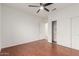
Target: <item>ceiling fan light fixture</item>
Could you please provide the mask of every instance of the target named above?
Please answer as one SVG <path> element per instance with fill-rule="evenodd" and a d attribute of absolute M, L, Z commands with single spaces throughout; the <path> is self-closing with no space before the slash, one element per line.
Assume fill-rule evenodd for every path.
<path fill-rule="evenodd" d="M 35 5 L 27 5 L 30 7 L 39 7 L 39 8 L 36 13 L 37 13 L 41 10 L 44 10 L 48 12 L 51 11 L 45 7 L 48 6 L 54 3 L 40 3 L 40 5 L 39 6 Z"/>
<path fill-rule="evenodd" d="M 42 10 L 44 10 L 44 7 L 42 6 L 39 8 Z"/>

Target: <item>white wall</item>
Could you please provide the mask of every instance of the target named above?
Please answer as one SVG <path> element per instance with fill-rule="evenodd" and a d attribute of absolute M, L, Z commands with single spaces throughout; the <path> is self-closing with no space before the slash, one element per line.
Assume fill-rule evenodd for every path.
<path fill-rule="evenodd" d="M 71 31 L 71 19 L 74 17 L 79 16 L 79 4 L 72 4 L 72 5 L 67 7 L 60 10 L 57 10 L 53 12 L 49 15 L 49 21 L 48 19 L 49 25 L 49 37 L 48 41 L 51 42 L 51 21 L 56 20 L 57 20 L 57 43 L 60 45 L 72 48 L 72 38 L 71 34 L 72 36 Z M 76 49 L 75 47 L 74 49 Z"/>
<path fill-rule="evenodd" d="M 47 35 L 48 30 L 47 25 L 47 19 L 43 19 L 42 21 L 41 19 L 40 26 L 40 39 L 48 39 L 48 33 Z"/>
<path fill-rule="evenodd" d="M 1 19 L 2 21 L 1 16 L 1 3 L 0 5 L 0 52 L 1 50 L 1 38 L 2 40 L 1 35 Z"/>
<path fill-rule="evenodd" d="M 42 20 L 42 19 L 32 15 L 29 15 L 28 13 L 20 11 L 21 10 L 17 9 L 7 6 L 3 5 L 2 7 L 2 11 L 3 13 L 2 14 L 3 18 L 2 16 L 3 20 L 2 18 L 3 22 L 2 20 L 3 25 L 3 29 L 2 33 L 3 31 L 2 38 L 3 38 L 2 43 L 2 48 L 8 47 L 16 45 L 25 43 L 37 40 L 40 40 L 40 20 Z"/>

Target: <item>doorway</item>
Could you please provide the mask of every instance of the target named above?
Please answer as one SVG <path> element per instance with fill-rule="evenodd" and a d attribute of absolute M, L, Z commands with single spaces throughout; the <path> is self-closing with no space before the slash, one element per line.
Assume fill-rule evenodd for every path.
<path fill-rule="evenodd" d="M 56 43 L 56 37 L 57 25 L 57 21 L 52 21 L 52 43 Z"/>

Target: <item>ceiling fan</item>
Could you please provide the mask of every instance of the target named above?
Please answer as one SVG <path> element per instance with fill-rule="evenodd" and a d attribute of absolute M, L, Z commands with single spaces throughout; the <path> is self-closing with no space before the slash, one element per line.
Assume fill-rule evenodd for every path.
<path fill-rule="evenodd" d="M 32 5 L 27 5 L 30 7 L 39 7 L 38 11 L 36 12 L 37 14 L 40 10 L 44 10 L 48 12 L 50 12 L 48 11 L 50 10 L 45 7 L 48 6 L 54 3 L 47 3 L 43 4 L 45 3 L 40 3 L 40 6 Z"/>

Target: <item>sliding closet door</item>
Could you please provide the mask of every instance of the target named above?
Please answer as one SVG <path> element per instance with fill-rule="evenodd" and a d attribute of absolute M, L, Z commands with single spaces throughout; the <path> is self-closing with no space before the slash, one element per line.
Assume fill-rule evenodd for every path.
<path fill-rule="evenodd" d="M 1 3 L 0 6 L 0 52 L 1 50 L 1 19 L 2 21 L 1 16 Z"/>
<path fill-rule="evenodd" d="M 74 17 L 76 18 L 72 18 L 72 48 L 77 49 L 79 50 L 79 17 Z"/>

